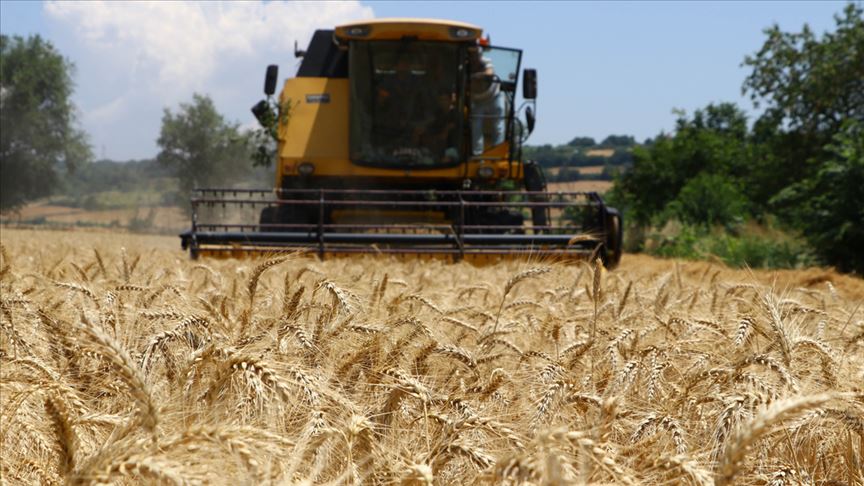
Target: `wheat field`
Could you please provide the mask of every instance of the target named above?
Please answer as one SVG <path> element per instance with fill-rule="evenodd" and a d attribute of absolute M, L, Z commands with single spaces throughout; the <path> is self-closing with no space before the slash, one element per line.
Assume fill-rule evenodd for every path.
<path fill-rule="evenodd" d="M 676 262 L 626 254 L 619 269 L 607 272 L 596 263 L 568 264 L 526 260 L 482 267 L 368 257 L 320 261 L 296 255 L 269 255 L 257 260 L 189 260 L 174 238 L 85 233 L 35 232 L 3 228 L 0 279 L 0 472 L 3 484 L 526 484 L 864 485 L 864 282 L 821 269 L 779 272 L 732 270 L 706 262 Z"/>

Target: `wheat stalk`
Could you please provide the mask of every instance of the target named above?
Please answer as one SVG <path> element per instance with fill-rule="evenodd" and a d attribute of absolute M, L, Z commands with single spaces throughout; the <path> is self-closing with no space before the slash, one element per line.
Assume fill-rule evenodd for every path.
<path fill-rule="evenodd" d="M 152 397 L 152 392 L 130 356 L 115 340 L 98 329 L 82 321 L 77 327 L 112 365 L 122 380 L 126 383 L 138 409 L 138 419 L 142 426 L 151 434 L 154 441 L 156 440 L 156 427 L 159 421 L 158 409 Z"/>
<path fill-rule="evenodd" d="M 187 261 L 175 251 L 151 246 L 149 237 L 65 233 L 34 248 L 33 235 L 4 227 L 0 303 L 0 475 L 11 484 L 193 483 L 214 484 L 371 484 L 403 481 L 410 484 L 698 484 L 860 483 L 864 354 L 860 280 L 819 269 L 815 285 L 807 271 L 742 271 L 696 262 L 670 262 L 635 255 L 610 273 L 595 259 L 574 267 L 502 262 L 479 266 L 367 256 L 328 259 L 286 270 L 272 290 L 262 265 L 280 259 Z M 518 296 L 520 287 L 530 280 L 538 282 Z"/>
<path fill-rule="evenodd" d="M 740 428 L 727 446 L 724 453 L 719 462 L 715 479 L 717 486 L 722 486 L 733 481 L 740 469 L 740 465 L 744 458 L 750 446 L 768 432 L 776 423 L 793 418 L 798 415 L 818 407 L 839 396 L 835 394 L 820 394 L 786 399 L 775 403 L 760 412 L 749 422 Z"/>
<path fill-rule="evenodd" d="M 258 287 L 258 283 L 262 274 L 267 270 L 275 266 L 284 262 L 287 258 L 283 257 L 266 260 L 257 265 L 253 270 L 247 284 L 247 289 L 249 297 L 249 305 L 251 306 L 254 301 L 256 292 Z"/>
<path fill-rule="evenodd" d="M 523 281 L 538 277 L 549 272 L 551 268 L 532 268 L 521 272 L 508 279 L 504 287 L 504 291 L 497 311 L 493 328 L 493 332 L 497 331 L 501 313 L 507 296 L 516 285 Z"/>

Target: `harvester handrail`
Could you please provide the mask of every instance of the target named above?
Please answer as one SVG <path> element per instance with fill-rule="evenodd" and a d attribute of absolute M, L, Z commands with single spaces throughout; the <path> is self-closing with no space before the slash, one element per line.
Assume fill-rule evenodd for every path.
<path fill-rule="evenodd" d="M 309 189 L 305 188 L 291 189 L 242 189 L 220 188 L 200 188 L 193 189 L 193 193 L 205 194 L 210 193 L 232 193 L 259 194 L 263 195 L 284 193 L 318 195 L 323 194 L 328 195 L 332 194 L 397 195 L 429 195 L 452 196 L 518 196 L 522 195 L 551 197 L 556 196 L 576 196 L 599 197 L 599 193 L 595 191 L 519 191 L 497 190 L 394 190 L 368 189 Z"/>
<path fill-rule="evenodd" d="M 199 188 L 192 192 L 192 229 L 183 235 L 183 244 L 195 257 L 201 250 L 279 250 L 296 249 L 318 253 L 322 258 L 327 253 L 451 253 L 457 259 L 470 254 L 502 255 L 507 254 L 568 255 L 605 253 L 609 229 L 609 211 L 599 193 L 590 191 L 452 190 L 395 189 L 257 189 Z M 405 225 L 395 221 L 374 223 L 330 220 L 343 217 L 353 210 L 378 212 L 387 208 L 410 212 L 419 211 L 443 214 L 444 221 L 419 221 Z M 256 224 L 210 221 L 210 217 L 228 208 L 259 208 L 263 206 L 274 215 L 281 207 L 307 215 L 306 219 L 279 221 L 262 219 Z M 537 208 L 552 212 L 550 219 L 541 219 L 536 226 L 531 219 L 517 218 L 515 224 L 505 220 L 492 224 L 482 224 L 482 220 L 474 219 L 480 210 L 486 214 L 524 214 Z"/>
<path fill-rule="evenodd" d="M 384 225 L 380 224 L 337 224 L 329 223 L 321 225 L 324 229 L 392 229 L 419 230 L 423 229 L 430 230 L 449 230 L 454 226 L 451 224 L 440 224 L 436 225 L 428 224 L 407 225 L 391 224 Z M 197 228 L 248 228 L 253 229 L 262 227 L 273 228 L 304 228 L 315 229 L 320 226 L 316 223 L 268 223 L 264 224 L 216 223 L 198 223 Z M 569 230 L 579 230 L 580 228 L 576 226 L 533 225 L 525 227 L 528 229 L 542 229 L 566 231 Z M 466 224 L 461 226 L 466 229 L 513 229 L 512 225 L 470 225 Z"/>
<path fill-rule="evenodd" d="M 540 206 L 552 208 L 561 207 L 571 207 L 575 205 L 600 205 L 601 203 L 594 201 L 590 201 L 584 204 L 570 202 L 538 201 L 507 202 L 487 201 L 421 201 L 383 200 L 379 201 L 373 200 L 338 200 L 332 199 L 326 200 L 280 199 L 267 201 L 226 199 L 193 199 L 193 204 L 214 204 L 243 203 L 252 205 L 265 204 L 277 204 L 282 205 L 291 204 L 311 206 L 323 205 L 328 206 L 404 206 L 457 207 L 462 205 L 476 207 L 536 207 Z"/>

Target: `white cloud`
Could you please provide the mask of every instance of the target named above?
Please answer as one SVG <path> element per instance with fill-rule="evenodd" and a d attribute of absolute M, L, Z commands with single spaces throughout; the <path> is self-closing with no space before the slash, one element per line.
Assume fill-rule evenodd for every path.
<path fill-rule="evenodd" d="M 224 3 L 196 2 L 127 2 L 100 1 L 96 2 L 48 2 L 44 8 L 51 18 L 73 25 L 77 35 L 90 46 L 109 55 L 113 62 L 125 62 L 128 70 L 138 75 L 155 74 L 155 83 L 181 88 L 198 87 L 207 82 L 218 66 L 238 58 L 268 51 L 289 52 L 295 39 L 302 42 L 317 28 L 325 28 L 344 21 L 372 17 L 371 8 L 362 6 L 357 2 L 246 2 Z"/>
<path fill-rule="evenodd" d="M 52 1 L 45 4 L 44 11 L 48 19 L 57 25 L 68 41 L 59 46 L 78 66 L 76 78 L 76 102 L 82 113 L 82 121 L 96 146 L 106 145 L 109 156 L 119 158 L 154 156 L 163 107 L 175 108 L 179 102 L 190 101 L 193 91 L 211 95 L 217 107 L 230 120 L 249 121 L 248 108 L 260 97 L 265 65 L 272 63 L 282 64 L 282 77 L 292 75 L 296 63 L 293 53 L 295 39 L 304 48 L 315 29 L 325 29 L 349 21 L 374 17 L 372 10 L 356 1 L 336 2 L 138 2 L 99 1 L 87 2 L 66 2 Z"/>
<path fill-rule="evenodd" d="M 90 124 L 104 124 L 114 122 L 128 110 L 129 106 L 129 99 L 124 96 L 120 96 L 104 104 L 89 110 L 83 115 L 83 122 Z"/>

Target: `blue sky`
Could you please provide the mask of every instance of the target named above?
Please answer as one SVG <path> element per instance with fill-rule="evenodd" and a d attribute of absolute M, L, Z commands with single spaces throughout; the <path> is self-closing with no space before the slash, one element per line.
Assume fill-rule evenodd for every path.
<path fill-rule="evenodd" d="M 752 103 L 741 95 L 741 84 L 748 72 L 740 63 L 763 44 L 763 29 L 777 22 L 784 30 L 799 30 L 805 22 L 818 33 L 833 29 L 833 16 L 842 10 L 844 2 L 732 2 L 363 2 L 286 4 L 281 2 L 205 3 L 75 2 L 49 3 L 0 1 L 0 32 L 9 35 L 41 34 L 76 64 L 74 100 L 78 108 L 80 124 L 88 132 L 96 154 L 119 160 L 154 157 L 163 108 L 191 100 L 193 92 L 208 93 L 226 118 L 250 127 L 255 125 L 248 108 L 259 99 L 265 65 L 278 62 L 283 76 L 292 75 L 296 66 L 291 50 L 295 39 L 304 46 L 314 30 L 357 18 L 382 17 L 432 17 L 466 21 L 482 26 L 495 45 L 523 48 L 523 66 L 539 69 L 538 124 L 529 143 L 564 143 L 577 135 L 601 139 L 610 133 L 634 135 L 639 140 L 673 128 L 675 107 L 691 112 L 712 102 L 734 101 L 749 110 Z"/>

